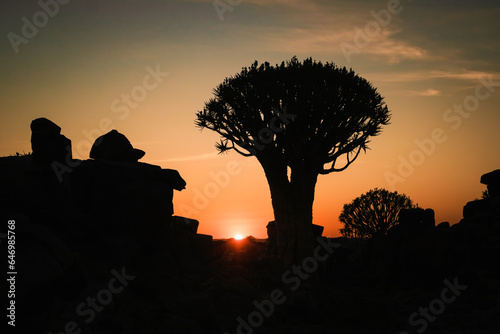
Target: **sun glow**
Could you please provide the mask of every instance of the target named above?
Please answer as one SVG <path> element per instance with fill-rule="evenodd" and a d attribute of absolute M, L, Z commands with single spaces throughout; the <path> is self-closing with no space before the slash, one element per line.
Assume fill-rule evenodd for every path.
<path fill-rule="evenodd" d="M 243 238 L 242 234 L 236 234 L 234 238 L 236 240 L 242 240 Z"/>

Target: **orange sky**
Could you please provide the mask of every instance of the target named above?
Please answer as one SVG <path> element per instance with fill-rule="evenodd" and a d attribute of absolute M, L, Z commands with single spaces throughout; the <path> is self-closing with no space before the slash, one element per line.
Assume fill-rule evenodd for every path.
<path fill-rule="evenodd" d="M 187 182 L 187 189 L 173 194 L 176 214 L 200 220 L 199 232 L 219 238 L 240 234 L 266 237 L 266 223 L 273 219 L 269 190 L 261 168 L 254 157 L 244 158 L 235 152 L 217 156 L 214 144 L 219 136 L 207 130 L 201 132 L 194 126 L 195 114 L 211 96 L 213 88 L 227 76 L 235 74 L 255 60 L 278 63 L 295 55 L 301 60 L 308 57 L 350 67 L 377 87 L 392 113 L 392 120 L 370 144 L 370 150 L 360 156 L 346 171 L 318 177 L 313 216 L 314 223 L 325 226 L 325 235 L 338 237 L 338 217 L 343 205 L 373 188 L 386 188 L 407 194 L 422 207 L 435 209 L 437 221 L 459 222 L 465 202 L 480 197 L 485 187 L 478 182 L 482 174 L 500 168 L 497 145 L 500 141 L 499 121 L 500 87 L 498 20 L 500 5 L 493 1 L 459 2 L 443 1 L 438 6 L 430 1 L 401 1 L 398 7 L 387 1 L 275 1 L 247 0 L 219 14 L 211 1 L 135 1 L 91 1 L 61 4 L 57 12 L 38 28 L 38 32 L 25 43 L 13 44 L 11 32 L 23 38 L 23 16 L 30 21 L 42 9 L 36 1 L 20 4 L 2 4 L 0 64 L 0 156 L 31 151 L 29 124 L 36 117 L 47 117 L 62 127 L 63 134 L 72 140 L 74 157 L 87 158 L 93 139 L 114 128 L 125 134 L 134 146 L 147 151 L 142 161 L 178 170 Z"/>

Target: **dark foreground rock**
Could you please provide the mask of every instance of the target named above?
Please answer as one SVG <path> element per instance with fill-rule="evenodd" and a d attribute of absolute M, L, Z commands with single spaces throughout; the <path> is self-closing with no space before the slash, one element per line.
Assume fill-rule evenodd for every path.
<path fill-rule="evenodd" d="M 32 158 L 34 163 L 41 164 L 47 164 L 56 161 L 62 162 L 67 159 L 71 159 L 71 141 L 61 134 L 61 128 L 51 121 L 45 118 L 40 118 L 33 120 L 30 126 L 32 133 L 31 137 L 32 151 L 33 149 Z"/>
<path fill-rule="evenodd" d="M 366 240 L 321 237 L 322 227 L 314 226 L 317 250 L 302 262 L 290 268 L 284 268 L 271 256 L 275 247 L 250 237 L 243 240 L 215 240 L 210 236 L 197 233 L 200 222 L 193 219 L 175 216 L 172 201 L 174 190 L 182 190 L 186 185 L 178 172 L 139 162 L 116 159 L 111 155 L 82 161 L 64 159 L 55 169 L 53 163 L 63 156 L 49 154 L 43 163 L 34 163 L 32 156 L 0 158 L 0 215 L 3 222 L 14 221 L 16 237 L 16 331 L 34 333 L 113 333 L 122 334 L 145 333 L 357 333 L 499 333 L 500 305 L 500 272 L 497 260 L 500 256 L 500 214 L 494 185 L 489 198 L 466 206 L 463 220 L 456 224 L 442 223 L 435 225 L 433 210 L 412 210 L 402 213 L 399 224 L 383 236 Z M 49 133 L 60 134 L 60 129 L 47 125 Z M 273 239 L 273 227 L 269 224 L 269 238 Z M 489 187 L 496 180 L 485 177 Z M 0 233 L 7 233 L 5 223 Z"/>

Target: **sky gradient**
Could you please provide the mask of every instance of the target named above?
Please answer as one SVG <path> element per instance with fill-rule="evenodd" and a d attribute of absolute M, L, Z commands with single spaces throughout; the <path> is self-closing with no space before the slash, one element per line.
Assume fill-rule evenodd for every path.
<path fill-rule="evenodd" d="M 0 156 L 31 151 L 29 124 L 35 118 L 46 117 L 60 126 L 64 135 L 72 140 L 73 157 L 86 159 L 95 138 L 113 129 L 125 134 L 134 146 L 147 152 L 142 161 L 178 170 L 187 182 L 187 189 L 174 194 L 174 213 L 200 220 L 199 232 L 219 238 L 238 234 L 266 237 L 266 225 L 273 217 L 269 191 L 262 169 L 254 157 L 245 158 L 233 151 L 218 156 L 214 147 L 218 134 L 194 127 L 195 115 L 211 97 L 213 89 L 226 77 L 236 74 L 255 60 L 275 64 L 295 56 L 349 67 L 376 86 L 392 114 L 391 122 L 346 171 L 318 177 L 313 216 L 314 223 L 325 226 L 325 236 L 338 236 L 340 225 L 338 218 L 343 205 L 373 188 L 384 188 L 406 194 L 423 208 L 434 208 L 437 222 L 457 223 L 462 218 L 462 207 L 469 201 L 479 197 L 486 187 L 478 182 L 482 174 L 500 168 L 498 149 L 500 116 L 500 3 L 496 1 L 350 1 L 238 0 L 202 1 L 131 0 L 119 1 L 45 1 L 2 2 L 0 26 L 2 37 L 0 45 Z"/>

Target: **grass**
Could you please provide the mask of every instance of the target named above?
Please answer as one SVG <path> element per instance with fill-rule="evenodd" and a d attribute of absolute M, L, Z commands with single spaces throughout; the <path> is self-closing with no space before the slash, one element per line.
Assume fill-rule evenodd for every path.
<path fill-rule="evenodd" d="M 14 157 L 31 156 L 32 154 L 32 152 L 29 152 L 27 153 L 23 151 L 23 153 L 16 152 L 16 154 L 13 154 L 6 156 L 1 157 L 1 158 Z"/>

